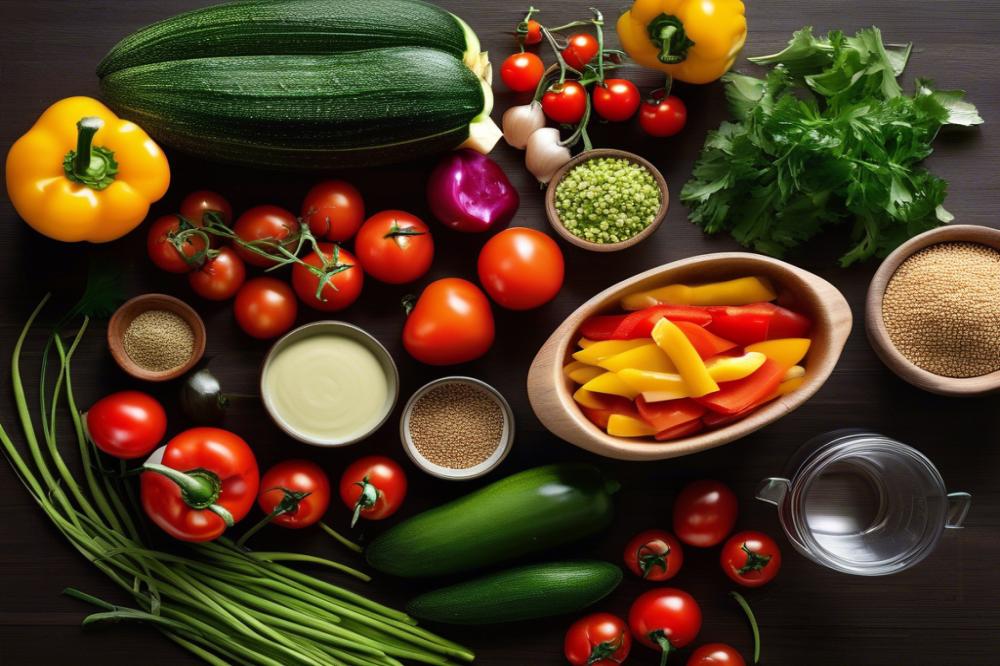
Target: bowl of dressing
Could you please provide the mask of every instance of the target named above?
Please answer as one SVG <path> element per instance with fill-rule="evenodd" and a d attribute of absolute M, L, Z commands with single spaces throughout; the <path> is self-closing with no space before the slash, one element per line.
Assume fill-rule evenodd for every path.
<path fill-rule="evenodd" d="M 308 444 L 327 447 L 345 446 L 362 440 L 378 429 L 390 415 L 398 399 L 399 381 L 398 370 L 390 354 L 378 340 L 359 327 L 341 321 L 317 321 L 294 329 L 278 340 L 267 354 L 261 371 L 260 388 L 262 402 L 275 423 L 291 437 Z"/>

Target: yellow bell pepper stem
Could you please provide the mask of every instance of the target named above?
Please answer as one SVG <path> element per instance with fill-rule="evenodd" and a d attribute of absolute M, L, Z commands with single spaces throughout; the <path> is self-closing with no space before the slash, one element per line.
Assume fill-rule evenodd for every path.
<path fill-rule="evenodd" d="M 64 160 L 64 171 L 68 179 L 98 191 L 105 189 L 113 182 L 118 170 L 118 165 L 114 158 L 114 153 L 106 148 L 93 146 L 94 135 L 104 126 L 104 121 L 98 117 L 91 116 L 80 119 L 77 123 L 77 149 L 68 151 Z"/>
<path fill-rule="evenodd" d="M 699 397 L 719 390 L 718 385 L 709 374 L 699 354 L 685 335 L 675 324 L 664 318 L 655 325 L 652 332 L 652 337 L 657 344 L 670 358 L 677 369 L 692 397 Z"/>
<path fill-rule="evenodd" d="M 680 284 L 674 284 L 628 295 L 620 302 L 624 310 L 637 310 L 656 305 L 728 306 L 737 306 L 774 300 L 778 296 L 767 279 L 757 277 L 746 277 L 725 281 L 691 286 Z"/>

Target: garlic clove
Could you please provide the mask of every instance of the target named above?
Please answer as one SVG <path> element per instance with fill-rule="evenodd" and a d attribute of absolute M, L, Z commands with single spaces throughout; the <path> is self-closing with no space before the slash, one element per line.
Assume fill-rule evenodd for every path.
<path fill-rule="evenodd" d="M 521 150 L 525 149 L 529 137 L 537 130 L 545 126 L 546 120 L 541 106 L 538 102 L 534 101 L 527 105 L 511 106 L 502 116 L 503 135 L 507 143 L 513 147 Z"/>
<path fill-rule="evenodd" d="M 569 161 L 572 157 L 569 148 L 560 144 L 561 137 L 558 129 L 554 128 L 544 127 L 533 132 L 527 141 L 525 162 L 527 168 L 536 178 L 540 182 L 544 184 L 548 183 L 557 170 Z"/>

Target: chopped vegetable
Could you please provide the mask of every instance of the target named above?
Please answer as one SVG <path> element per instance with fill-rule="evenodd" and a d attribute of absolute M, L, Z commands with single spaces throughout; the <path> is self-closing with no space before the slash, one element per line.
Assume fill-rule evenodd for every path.
<path fill-rule="evenodd" d="M 742 306 L 714 306 L 709 309 L 712 319 L 711 323 L 707 325 L 706 329 L 723 338 L 739 344 L 746 345 L 762 341 L 768 338 L 771 322 L 774 317 L 774 311 L 759 304 Z"/>
<path fill-rule="evenodd" d="M 711 377 L 696 349 L 680 329 L 667 319 L 661 319 L 653 329 L 652 336 L 659 347 L 669 356 L 676 367 L 691 395 L 695 397 L 718 391 L 719 387 Z"/>
<path fill-rule="evenodd" d="M 700 418 L 706 411 L 704 407 L 690 399 L 683 399 L 653 403 L 647 402 L 641 395 L 636 401 L 636 406 L 641 417 L 657 432 L 662 432 Z"/>
<path fill-rule="evenodd" d="M 741 412 L 772 395 L 779 385 L 786 371 L 784 367 L 768 358 L 753 374 L 742 379 L 725 384 L 716 392 L 696 398 L 702 405 L 714 411 L 724 414 L 736 414 Z"/>
<path fill-rule="evenodd" d="M 595 377 L 604 373 L 605 369 L 600 367 L 586 364 L 579 361 L 573 361 L 563 368 L 565 375 L 578 384 L 585 384 Z"/>
<path fill-rule="evenodd" d="M 812 342 L 807 338 L 788 338 L 771 340 L 752 344 L 745 347 L 745 352 L 759 352 L 788 369 L 795 366 L 804 358 Z"/>
<path fill-rule="evenodd" d="M 598 364 L 601 368 L 614 372 L 629 369 L 635 369 L 655 372 L 676 373 L 676 368 L 670 359 L 654 342 L 650 342 L 643 345 L 601 360 Z"/>
<path fill-rule="evenodd" d="M 614 413 L 609 418 L 607 426 L 607 431 L 609 435 L 621 437 L 643 437 L 655 435 L 658 430 L 642 419 L 635 416 Z"/>
<path fill-rule="evenodd" d="M 704 326 L 710 323 L 713 317 L 703 308 L 679 305 L 655 305 L 628 314 L 618 315 L 599 315 L 587 319 L 580 328 L 581 334 L 590 339 L 595 340 L 645 338 L 651 335 L 653 327 L 662 318 L 667 318 L 674 322 L 685 321 Z"/>
<path fill-rule="evenodd" d="M 582 388 L 589 391 L 614 395 L 618 395 L 630 399 L 634 399 L 641 391 L 635 388 L 633 383 L 625 381 L 621 375 L 617 373 L 607 372 L 586 383 Z M 622 372 L 631 372 L 627 370 Z"/>
<path fill-rule="evenodd" d="M 626 310 L 637 310 L 657 305 L 722 306 L 736 306 L 768 301 L 775 299 L 777 295 L 768 280 L 760 277 L 745 277 L 726 281 L 692 286 L 681 284 L 674 284 L 629 295 L 622 299 L 622 308 Z"/>
<path fill-rule="evenodd" d="M 650 340 L 646 339 L 620 340 L 607 340 L 596 342 L 574 353 L 573 358 L 582 362 L 593 365 L 608 357 L 649 344 Z"/>
<path fill-rule="evenodd" d="M 708 359 L 737 347 L 736 343 L 731 342 L 720 337 L 700 326 L 687 322 L 679 321 L 674 323 L 684 334 L 692 344 L 702 359 Z"/>

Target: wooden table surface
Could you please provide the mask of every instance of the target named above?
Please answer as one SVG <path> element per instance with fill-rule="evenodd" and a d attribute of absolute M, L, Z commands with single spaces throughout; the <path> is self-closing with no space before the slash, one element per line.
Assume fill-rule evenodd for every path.
<path fill-rule="evenodd" d="M 762 529 L 781 539 L 787 557 L 776 583 L 748 595 L 763 628 L 763 663 L 774 666 L 895 664 L 971 666 L 1000 663 L 1000 480 L 1000 401 L 995 397 L 960 401 L 927 395 L 901 382 L 880 364 L 864 338 L 862 304 L 875 262 L 845 270 L 833 266 L 843 239 L 828 236 L 791 260 L 827 278 L 848 295 L 856 325 L 839 365 L 823 389 L 801 409 L 750 437 L 714 451 L 661 463 L 631 464 L 593 459 L 622 481 L 614 527 L 571 551 L 617 561 L 626 538 L 643 527 L 668 526 L 672 499 L 685 480 L 711 476 L 732 484 L 742 502 L 738 527 Z M 751 499 L 757 480 L 780 473 L 788 456 L 808 438 L 823 431 L 856 425 L 891 435 L 920 449 L 936 463 L 951 490 L 971 491 L 974 503 L 965 529 L 946 533 L 935 553 L 914 570 L 886 578 L 851 577 L 825 570 L 794 553 L 783 538 L 773 509 Z M 810 23 L 821 31 L 878 25 L 889 42 L 915 41 L 916 47 L 905 78 L 930 77 L 946 88 L 965 88 L 987 122 L 980 129 L 942 134 L 929 165 L 952 184 L 947 206 L 960 223 L 998 225 L 1000 144 L 1000 13 L 992 3 L 975 0 L 758 0 L 749 7 L 748 55 L 776 52 L 796 29 Z M 6 464 L 0 468 L 0 663 L 12 666 L 73 663 L 173 665 L 195 663 L 193 658 L 148 628 L 118 625 L 84 630 L 78 625 L 90 609 L 59 594 L 68 584 L 117 601 L 126 601 L 106 579 L 73 551 L 31 501 Z M 562 244 L 567 259 L 567 283 L 555 301 L 534 313 L 497 312 L 498 342 L 481 361 L 449 370 L 421 367 L 401 350 L 398 299 L 408 290 L 367 283 L 361 300 L 341 316 L 368 329 L 395 353 L 402 376 L 402 398 L 433 377 L 455 373 L 477 376 L 500 388 L 516 412 L 518 436 L 512 455 L 489 480 L 540 463 L 594 458 L 546 433 L 529 409 L 523 384 L 533 353 L 557 324 L 591 294 L 635 272 L 691 255 L 735 249 L 727 237 L 709 238 L 686 221 L 685 209 L 677 203 L 653 238 L 627 252 L 600 256 Z M 202 0 L 91 0 L 87 2 L 1 0 L 0 5 L 0 146 L 5 150 L 49 103 L 72 94 L 97 95 L 94 65 L 118 39 L 148 23 L 206 3 Z M 39 237 L 20 222 L 6 198 L 0 208 L 0 352 L 4 369 L 18 329 L 41 294 L 50 287 L 72 292 L 90 255 L 118 263 L 128 295 L 162 290 L 191 300 L 207 321 L 212 366 L 231 392 L 252 391 L 266 344 L 251 341 L 236 328 L 229 306 L 197 302 L 183 280 L 155 272 L 144 255 L 142 231 L 106 247 L 62 245 Z M 690 123 L 682 135 L 670 140 L 644 140 L 635 125 L 597 130 L 594 144 L 636 150 L 660 166 L 675 195 L 686 179 L 706 133 L 725 116 L 721 86 L 677 88 L 689 107 Z M 153 214 L 173 212 L 184 194 L 197 186 L 222 191 L 240 208 L 274 202 L 296 210 L 305 191 L 319 177 L 261 174 L 216 166 L 171 153 L 174 183 Z M 363 453 L 382 452 L 403 460 L 394 418 L 368 441 L 343 451 L 319 451 L 285 438 L 252 403 L 236 410 L 228 424 L 252 443 L 263 466 L 290 456 L 313 458 L 336 476 L 347 462 Z M 718 550 L 690 552 L 675 584 L 695 594 L 706 616 L 698 642 L 725 641 L 749 655 L 750 634 L 717 564 Z M 561 664 L 562 635 L 571 618 L 475 631 L 443 629 L 444 633 L 473 647 L 481 664 Z M 423 187 L 427 164 L 351 173 L 371 209 L 402 208 L 426 215 Z M 83 343 L 74 372 L 81 407 L 114 390 L 140 386 L 117 370 L 96 326 Z M 467 18 L 498 63 L 511 49 L 510 31 L 522 8 L 516 3 L 453 0 L 442 4 Z M 515 224 L 545 229 L 542 195 L 522 166 L 522 155 L 501 144 L 494 153 L 523 195 Z M 471 276 L 481 237 L 457 236 L 435 226 L 439 255 L 430 277 Z M 477 487 L 433 480 L 407 464 L 413 486 L 404 516 Z M 258 543 L 350 559 L 322 534 L 269 530 Z M 380 600 L 400 605 L 417 587 L 381 577 L 366 590 Z M 544 21 L 561 23 L 585 11 L 585 2 L 542 0 Z M 644 585 L 630 578 L 598 608 L 623 614 Z M 146 387 L 170 404 L 172 433 L 187 426 L 174 409 L 175 386 Z M 0 423 L 17 428 L 10 388 L 6 379 L 0 392 Z M 629 663 L 654 665 L 655 654 L 637 646 Z M 495 118 L 516 98 L 499 91 Z M 338 506 L 331 519 L 343 527 L 349 514 Z M 602 3 L 609 16 L 626 3 Z M 37 347 L 28 356 L 29 367 L 38 360 Z"/>

